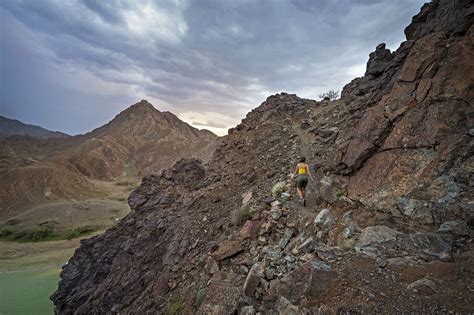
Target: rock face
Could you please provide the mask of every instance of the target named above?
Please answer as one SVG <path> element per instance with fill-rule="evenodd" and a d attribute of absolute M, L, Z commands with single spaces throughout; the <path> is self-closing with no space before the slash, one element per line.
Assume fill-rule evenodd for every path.
<path fill-rule="evenodd" d="M 469 173 L 470 158 L 468 152 L 472 152 L 472 138 L 468 132 L 473 123 L 472 118 L 474 54 L 472 35 L 472 5 L 467 1 L 436 1 L 424 6 L 420 14 L 413 18 L 413 22 L 406 30 L 408 41 L 404 42 L 397 51 L 391 54 L 381 45 L 371 54 L 368 64 L 366 77 L 354 81 L 344 88 L 342 98 L 350 103 L 351 108 L 356 105 L 366 103 L 357 108 L 350 125 L 341 127 L 335 142 L 341 144 L 329 154 L 332 169 L 338 174 L 351 174 L 347 187 L 348 196 L 365 204 L 388 208 L 393 207 L 397 198 L 415 198 L 433 206 L 443 198 L 448 197 L 450 193 L 445 180 L 468 186 L 470 182 L 464 174 Z M 433 187 L 433 182 L 441 182 L 437 187 Z"/>
<path fill-rule="evenodd" d="M 167 313 L 178 308 L 185 314 L 270 313 L 468 313 L 474 297 L 465 289 L 473 282 L 472 173 L 473 156 L 472 121 L 474 47 L 471 0 L 442 0 L 425 5 L 406 30 L 407 41 L 392 53 L 382 43 L 370 56 L 365 77 L 354 80 L 345 86 L 340 100 L 318 102 L 283 93 L 271 96 L 219 141 L 212 159 L 205 165 L 194 159 L 181 161 L 159 175 L 147 176 L 129 199 L 133 211 L 116 226 L 102 235 L 84 241 L 64 269 L 58 290 L 52 297 L 57 313 Z M 317 180 L 308 184 L 308 207 L 302 207 L 295 198 L 294 184 L 289 176 L 299 155 L 306 156 Z M 276 183 L 288 188 L 286 198 L 269 197 Z M 415 292 L 432 294 L 430 300 L 418 299 Z M 432 281 L 415 282 L 427 277 Z"/>

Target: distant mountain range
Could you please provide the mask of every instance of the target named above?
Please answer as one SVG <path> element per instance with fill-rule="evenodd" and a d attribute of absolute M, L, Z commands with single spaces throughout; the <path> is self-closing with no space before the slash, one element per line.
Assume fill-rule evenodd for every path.
<path fill-rule="evenodd" d="M 20 122 L 4 118 L 1 129 L 7 129 L 7 123 L 18 127 L 10 128 L 9 137 L 0 138 L 0 218 L 32 206 L 57 200 L 93 196 L 101 193 L 92 180 L 101 180 L 110 181 L 126 177 L 136 178 L 157 172 L 170 166 L 183 157 L 195 157 L 205 161 L 209 160 L 214 151 L 216 136 L 210 131 L 193 128 L 169 112 L 161 112 L 153 107 L 149 102 L 142 100 L 123 111 L 108 123 L 84 135 L 72 136 L 51 132 L 40 127 L 27 125 Z M 15 130 L 19 133 L 13 136 Z"/>
<path fill-rule="evenodd" d="M 42 127 L 23 123 L 17 120 L 11 119 L 0 115 L 0 136 L 12 136 L 16 135 L 27 136 L 40 139 L 55 138 L 60 138 L 69 137 L 69 135 L 58 131 L 51 131 Z"/>

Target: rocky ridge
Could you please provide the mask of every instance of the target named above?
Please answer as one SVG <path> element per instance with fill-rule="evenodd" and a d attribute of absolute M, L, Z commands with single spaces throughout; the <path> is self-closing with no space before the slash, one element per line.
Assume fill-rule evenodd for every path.
<path fill-rule="evenodd" d="M 7 137 L 17 135 L 27 136 L 39 139 L 58 138 L 66 138 L 71 136 L 64 133 L 56 131 L 51 131 L 38 126 L 23 123 L 17 120 L 11 119 L 0 115 L 0 137 Z"/>
<path fill-rule="evenodd" d="M 84 241 L 62 272 L 58 290 L 52 297 L 58 313 L 150 312 L 192 314 L 265 313 L 311 314 L 357 312 L 364 313 L 465 313 L 472 312 L 474 283 L 473 270 L 474 249 L 472 244 L 474 211 L 472 200 L 473 141 L 472 120 L 474 49 L 473 7 L 470 1 L 439 0 L 424 6 L 405 31 L 408 40 L 392 53 L 382 44 L 370 55 L 365 76 L 354 80 L 345 87 L 340 101 L 318 102 L 283 93 L 269 97 L 224 138 L 220 139 L 213 157 L 207 165 L 193 159 L 182 160 L 161 174 L 144 177 L 141 186 L 130 195 L 129 203 L 133 211 L 114 227 L 102 235 Z M 312 164 L 316 181 L 310 182 L 307 208 L 296 202 L 291 173 L 299 155 L 305 155 Z M 271 190 L 277 182 L 286 192 Z"/>

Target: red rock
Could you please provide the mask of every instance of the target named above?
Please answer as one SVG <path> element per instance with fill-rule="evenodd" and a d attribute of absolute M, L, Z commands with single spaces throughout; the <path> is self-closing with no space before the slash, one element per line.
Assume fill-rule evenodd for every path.
<path fill-rule="evenodd" d="M 220 261 L 232 256 L 244 250 L 242 246 L 239 241 L 224 241 L 214 253 L 212 253 L 212 256 L 215 260 Z"/>

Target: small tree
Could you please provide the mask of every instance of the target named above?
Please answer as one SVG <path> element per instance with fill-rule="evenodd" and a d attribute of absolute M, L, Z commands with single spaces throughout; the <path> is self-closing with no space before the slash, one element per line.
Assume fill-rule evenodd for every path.
<path fill-rule="evenodd" d="M 340 91 L 331 90 L 330 91 L 320 94 L 319 97 L 320 98 L 324 100 L 334 100 L 338 99 L 340 95 L 339 92 Z"/>

